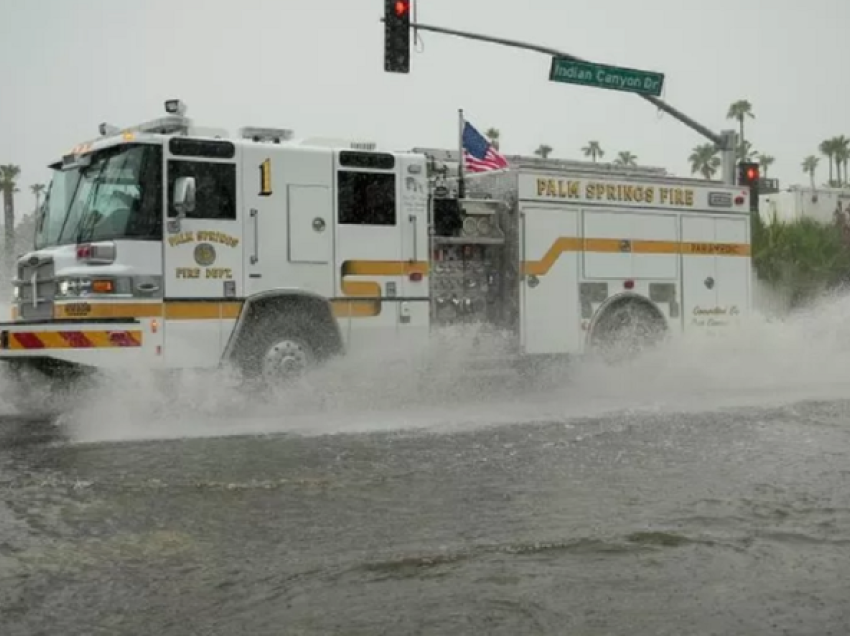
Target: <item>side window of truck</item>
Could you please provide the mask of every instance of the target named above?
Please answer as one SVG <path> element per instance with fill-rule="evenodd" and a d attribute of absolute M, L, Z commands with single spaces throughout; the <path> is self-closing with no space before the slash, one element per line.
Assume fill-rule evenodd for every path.
<path fill-rule="evenodd" d="M 338 223 L 349 225 L 396 226 L 396 176 L 392 173 L 379 173 L 341 170 L 337 172 L 338 182 Z"/>
<path fill-rule="evenodd" d="M 196 202 L 195 209 L 187 214 L 187 218 L 218 220 L 233 220 L 237 219 L 236 208 L 236 165 L 231 163 L 220 163 L 171 160 L 168 164 L 168 217 L 176 217 L 176 211 L 173 206 L 173 198 L 174 184 L 177 178 L 183 176 L 195 177 L 196 187 Z"/>

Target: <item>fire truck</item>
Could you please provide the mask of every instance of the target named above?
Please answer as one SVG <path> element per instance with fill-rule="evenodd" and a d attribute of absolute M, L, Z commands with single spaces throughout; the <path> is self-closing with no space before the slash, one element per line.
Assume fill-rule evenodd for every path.
<path fill-rule="evenodd" d="M 663 335 L 727 329 L 750 311 L 749 193 L 745 189 L 632 168 L 581 162 L 515 161 L 505 172 L 468 175 L 462 181 L 429 153 L 384 151 L 370 143 L 295 138 L 291 130 L 245 127 L 234 138 L 219 130 L 196 128 L 180 100 L 169 100 L 162 118 L 125 129 L 101 124 L 98 139 L 77 146 L 52 165 L 53 177 L 38 219 L 34 249 L 18 258 L 11 321 L 0 323 L 0 357 L 8 377 L 28 378 L 13 393 L 83 370 L 235 368 L 248 380 L 280 383 L 336 356 L 393 344 L 425 348 L 435 332 L 463 323 L 505 335 L 505 354 L 516 360 L 616 351 L 616 343 L 651 343 Z"/>

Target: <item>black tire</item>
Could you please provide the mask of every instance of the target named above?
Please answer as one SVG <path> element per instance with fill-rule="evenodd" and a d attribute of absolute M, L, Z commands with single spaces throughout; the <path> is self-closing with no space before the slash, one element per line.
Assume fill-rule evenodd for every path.
<path fill-rule="evenodd" d="M 642 302 L 629 301 L 618 304 L 606 310 L 594 327 L 591 336 L 591 352 L 610 364 L 617 364 L 634 360 L 646 351 L 656 347 L 665 339 L 667 330 L 663 318 L 654 310 Z"/>

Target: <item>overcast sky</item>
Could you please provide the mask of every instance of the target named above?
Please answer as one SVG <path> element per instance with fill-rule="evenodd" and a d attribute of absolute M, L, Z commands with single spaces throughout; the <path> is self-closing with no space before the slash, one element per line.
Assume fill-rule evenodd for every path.
<path fill-rule="evenodd" d="M 688 175 L 687 155 L 703 138 L 633 95 L 548 82 L 549 59 L 542 55 L 426 33 L 408 76 L 383 73 L 382 0 L 4 0 L 0 31 L 0 163 L 17 163 L 23 168 L 18 210 L 32 206 L 28 185 L 48 178 L 45 166 L 77 143 L 96 137 L 101 120 L 124 126 L 160 116 L 165 98 L 183 98 L 197 124 L 234 130 L 245 125 L 291 127 L 299 135 L 369 139 L 396 149 L 456 146 L 458 107 L 480 131 L 492 126 L 502 129 L 502 149 L 509 153 L 530 153 L 541 143 L 552 145 L 555 157 L 578 158 L 585 142 L 598 139 L 610 159 L 620 150 L 631 150 L 642 163 Z M 731 126 L 725 117 L 730 102 L 744 98 L 752 101 L 757 118 L 748 125 L 755 148 L 777 157 L 771 173 L 785 184 L 805 182 L 799 164 L 825 137 L 850 133 L 850 53 L 850 0 L 773 0 L 769 2 L 654 0 L 418 0 L 418 18 L 422 22 L 531 41 L 596 61 L 666 73 L 665 100 L 715 130 Z M 825 159 L 819 177 L 826 179 Z"/>

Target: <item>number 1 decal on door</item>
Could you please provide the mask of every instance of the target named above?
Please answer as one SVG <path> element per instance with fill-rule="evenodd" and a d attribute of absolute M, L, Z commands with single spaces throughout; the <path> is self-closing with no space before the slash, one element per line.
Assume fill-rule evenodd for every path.
<path fill-rule="evenodd" d="M 259 167 L 260 171 L 260 187 L 259 196 L 269 196 L 272 194 L 271 169 L 271 164 L 270 159 L 267 159 L 261 163 Z"/>

